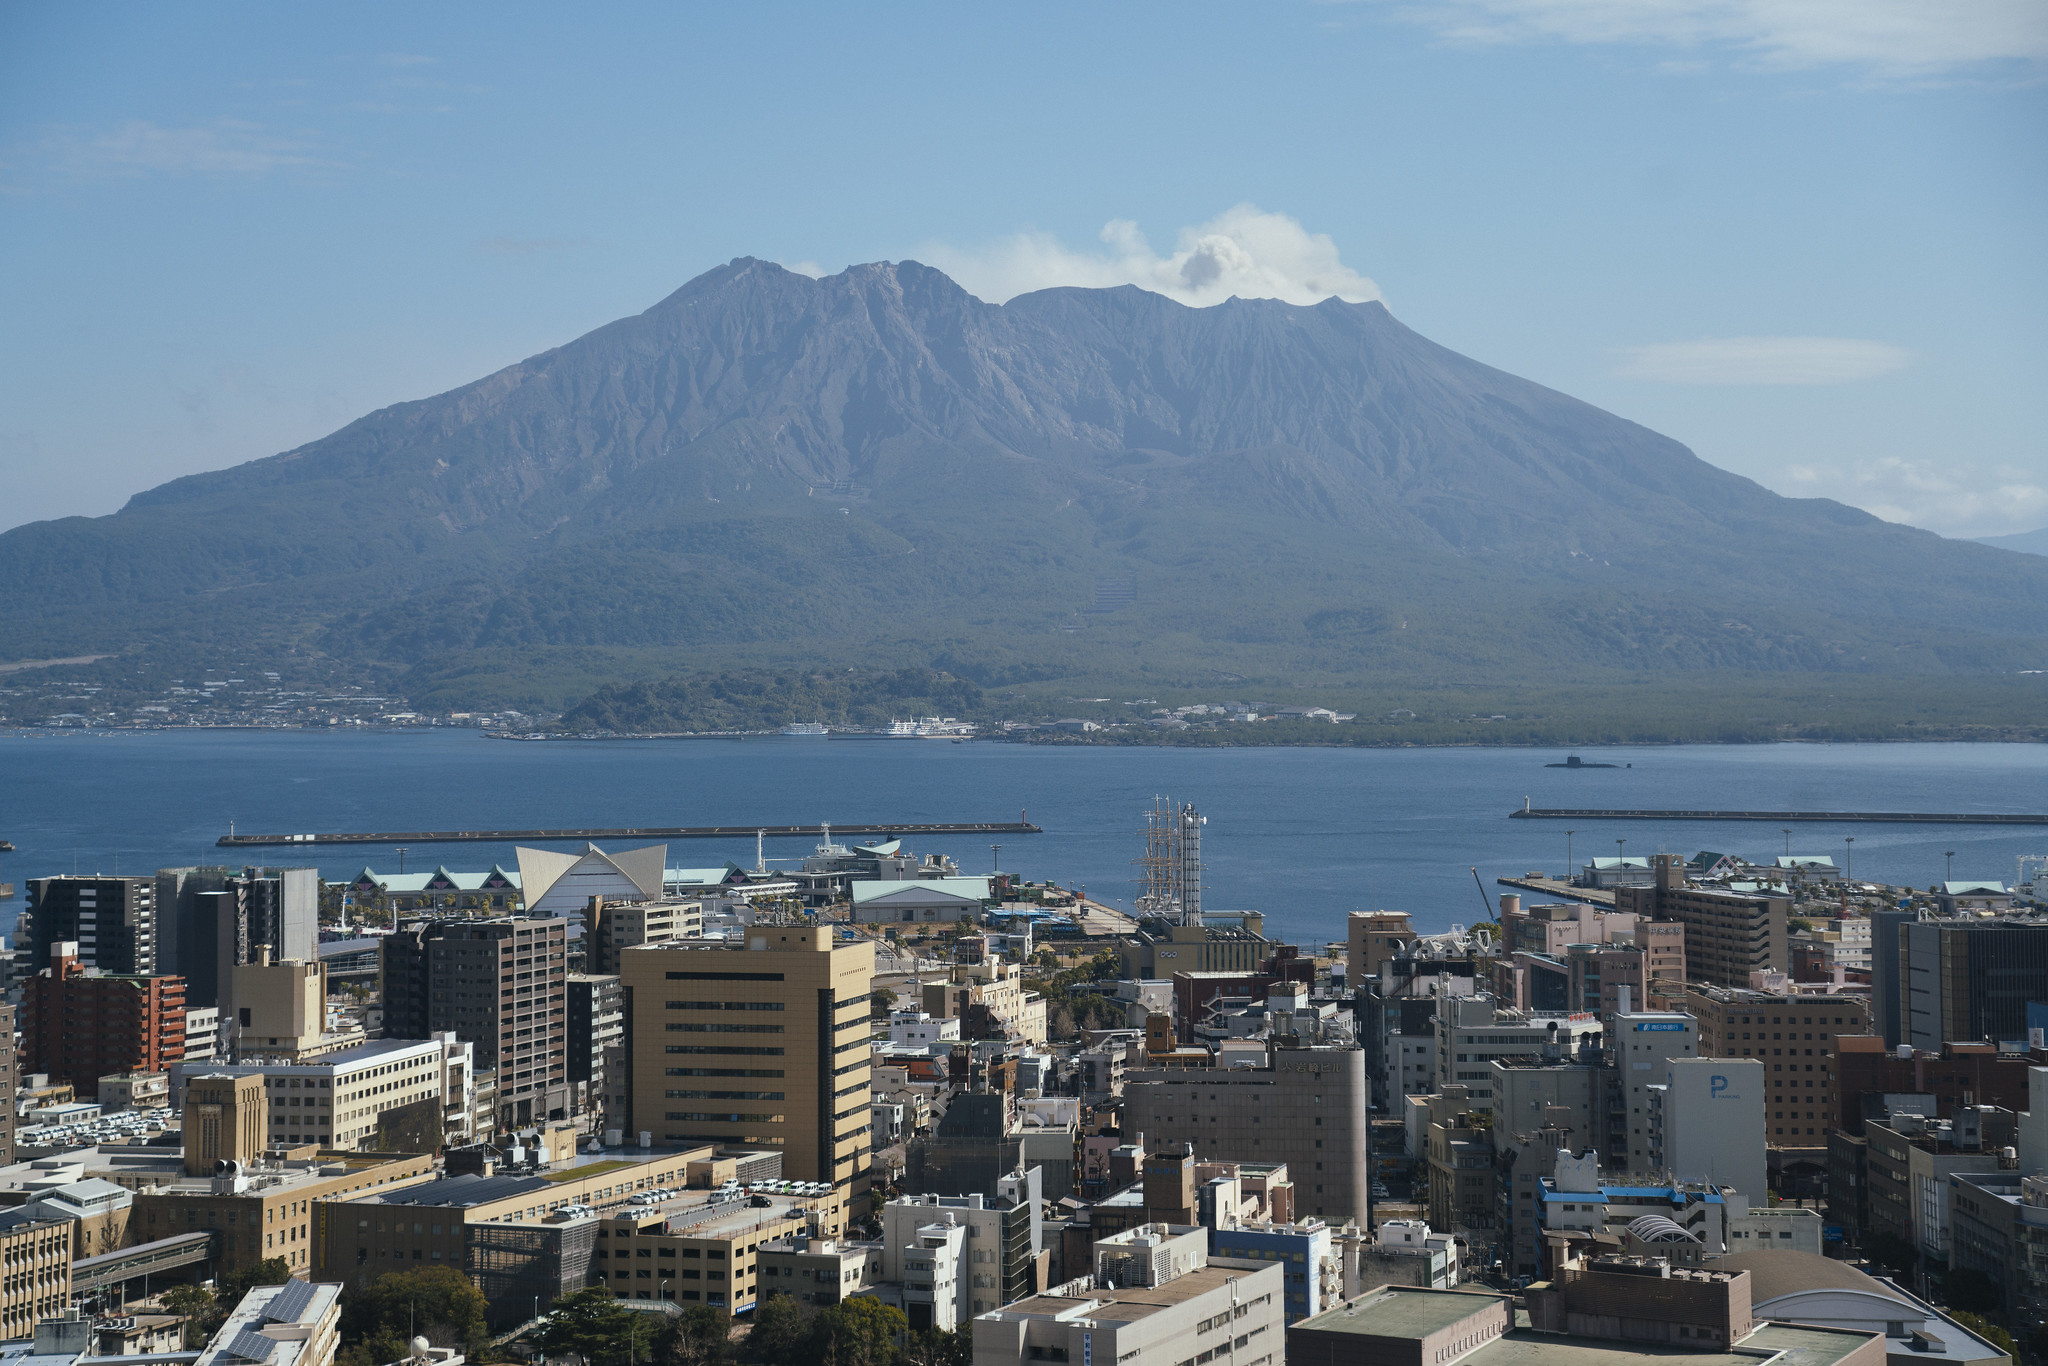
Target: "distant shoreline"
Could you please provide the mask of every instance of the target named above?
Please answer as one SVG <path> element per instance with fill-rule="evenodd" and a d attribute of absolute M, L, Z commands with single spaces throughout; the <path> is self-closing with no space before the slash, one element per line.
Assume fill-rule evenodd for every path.
<path fill-rule="evenodd" d="M 1821 736 L 1803 735 L 1726 738 L 1621 737 L 1489 740 L 1473 739 L 1410 740 L 1392 739 L 1190 739 L 1129 735 L 1104 738 L 1070 735 L 981 736 L 940 739 L 915 737 L 893 742 L 879 738 L 875 742 L 892 749 L 944 743 L 1028 745 L 1052 748 L 1131 749 L 1449 749 L 1553 751 L 1571 749 L 1653 748 L 1863 744 L 2048 744 L 2048 725 L 1999 734 L 1859 735 Z M 779 730 L 515 735 L 449 725 L 276 726 L 225 724 L 180 726 L 88 727 L 0 726 L 0 737 L 99 737 L 222 732 L 327 735 L 473 732 L 481 738 L 536 744 L 728 740 L 816 741 L 827 737 L 783 735 Z"/>

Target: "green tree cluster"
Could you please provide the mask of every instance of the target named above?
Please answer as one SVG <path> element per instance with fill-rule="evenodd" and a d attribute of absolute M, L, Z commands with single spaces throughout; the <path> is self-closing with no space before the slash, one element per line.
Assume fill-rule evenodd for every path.
<path fill-rule="evenodd" d="M 1122 971 L 1116 953 L 1105 951 L 1081 964 L 1027 979 L 1026 986 L 1039 992 L 1046 1002 L 1049 1031 L 1056 1040 L 1071 1039 L 1088 1030 L 1122 1027 L 1126 1021 L 1124 1006 L 1099 992 L 1081 989 L 1087 984 L 1116 979 Z"/>
<path fill-rule="evenodd" d="M 741 1360 L 754 1366 L 972 1366 L 971 1334 L 965 1331 L 953 1333 L 930 1329 L 910 1331 L 903 1312 L 870 1296 L 859 1296 L 813 1312 L 788 1295 L 774 1295 L 763 1301 L 755 1311 L 753 1327 L 738 1349 Z"/>
<path fill-rule="evenodd" d="M 337 1358 L 337 1366 L 368 1366 L 400 1360 L 409 1353 L 412 1338 L 424 1335 L 435 1346 L 459 1347 L 473 1359 L 488 1339 L 486 1316 L 488 1301 L 467 1276 L 450 1267 L 386 1273 L 364 1290 L 345 1290 L 341 1298 L 341 1336 L 344 1346 Z"/>
<path fill-rule="evenodd" d="M 217 1331 L 248 1291 L 259 1286 L 281 1285 L 291 1279 L 291 1269 L 283 1257 L 274 1257 L 221 1274 L 212 1289 L 199 1285 L 178 1285 L 165 1292 L 162 1301 L 166 1313 L 185 1315 L 184 1342 L 186 1350 L 195 1350 Z"/>
<path fill-rule="evenodd" d="M 907 668 L 884 672 L 735 672 L 676 676 L 662 680 L 601 687 L 562 718 L 564 730 L 600 729 L 621 732 L 674 732 L 775 729 L 796 722 L 873 726 L 914 715 L 974 715 L 983 705 L 979 686 L 932 668 Z"/>
<path fill-rule="evenodd" d="M 2020 1357 L 2015 1340 L 2007 1330 L 1991 1322 L 1977 1313 L 1956 1309 L 1951 1316 L 1956 1322 L 2001 1350 L 2007 1352 L 2014 1366 L 2019 1366 Z"/>

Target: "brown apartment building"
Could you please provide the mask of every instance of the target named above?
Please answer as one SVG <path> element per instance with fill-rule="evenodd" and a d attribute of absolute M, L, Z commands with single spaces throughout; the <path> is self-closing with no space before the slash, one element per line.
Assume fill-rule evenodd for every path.
<path fill-rule="evenodd" d="M 410 922 L 384 940 L 381 965 L 386 1038 L 424 1039 L 446 1030 L 475 1045 L 475 1066 L 496 1071 L 499 1128 L 510 1128 L 566 1118 L 570 1107 L 567 1055 L 567 919 L 514 917 L 482 920 L 458 919 Z"/>
<path fill-rule="evenodd" d="M 1410 915 L 1404 912 L 1354 912 L 1347 917 L 1347 985 L 1354 989 L 1370 978 L 1376 977 L 1385 962 L 1408 951 L 1417 938 Z"/>
<path fill-rule="evenodd" d="M 166 1071 L 183 1058 L 185 1030 L 185 981 L 179 976 L 87 975 L 73 943 L 53 944 L 50 968 L 25 982 L 20 1013 L 23 1036 L 22 1071 L 47 1073 L 54 1082 L 69 1082 L 80 1096 L 96 1094 L 99 1077 L 113 1074 Z"/>
<path fill-rule="evenodd" d="M 1779 995 L 1758 991 L 1695 985 L 1687 989 L 1683 1008 L 1699 1021 L 1699 1056 L 1757 1058 L 1766 1067 L 1766 1143 L 1772 1148 L 1823 1148 L 1827 1132 L 1837 1125 L 1840 1111 L 1841 1042 L 1844 1036 L 1868 1034 L 1870 1006 L 1866 997 L 1846 995 Z"/>
<path fill-rule="evenodd" d="M 786 1178 L 830 1183 L 848 1197 L 864 1192 L 868 1185 L 870 1113 L 869 1010 L 874 957 L 869 942 L 835 945 L 831 926 L 750 928 L 744 942 L 677 941 L 625 949 L 620 955 L 620 979 L 625 995 L 631 1077 L 630 1128 L 663 1145 L 711 1144 L 781 1151 Z"/>
<path fill-rule="evenodd" d="M 1787 926 L 1792 901 L 1788 897 L 1755 895 L 1689 885 L 1684 879 L 1683 864 L 1676 855 L 1654 855 L 1654 882 L 1648 886 L 1616 886 L 1615 909 L 1654 919 L 1684 923 L 1686 971 L 1691 979 L 1729 988 L 1749 988 L 1753 971 L 1787 971 Z"/>

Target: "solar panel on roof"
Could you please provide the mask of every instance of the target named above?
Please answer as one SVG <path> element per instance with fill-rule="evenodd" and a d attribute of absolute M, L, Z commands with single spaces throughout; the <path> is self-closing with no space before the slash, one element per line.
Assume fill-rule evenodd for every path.
<path fill-rule="evenodd" d="M 316 1296 L 316 1288 L 311 1282 L 294 1279 L 287 1282 L 269 1302 L 264 1311 L 267 1319 L 274 1322 L 296 1324 Z"/>
<path fill-rule="evenodd" d="M 266 1362 L 278 1345 L 278 1341 L 246 1328 L 239 1330 L 224 1350 L 224 1354 L 254 1363 Z"/>

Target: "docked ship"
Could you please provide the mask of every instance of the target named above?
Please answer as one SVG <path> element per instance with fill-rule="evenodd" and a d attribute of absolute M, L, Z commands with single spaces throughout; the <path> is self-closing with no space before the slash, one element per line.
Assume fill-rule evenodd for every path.
<path fill-rule="evenodd" d="M 891 720 L 886 727 L 872 730 L 842 730 L 832 732 L 831 739 L 862 739 L 866 740 L 923 738 L 956 739 L 970 738 L 975 734 L 976 725 L 951 718 L 928 717 L 909 720 Z"/>
<path fill-rule="evenodd" d="M 828 736 L 828 729 L 823 723 L 810 722 L 808 723 L 793 723 L 782 727 L 780 733 L 786 736 Z"/>

